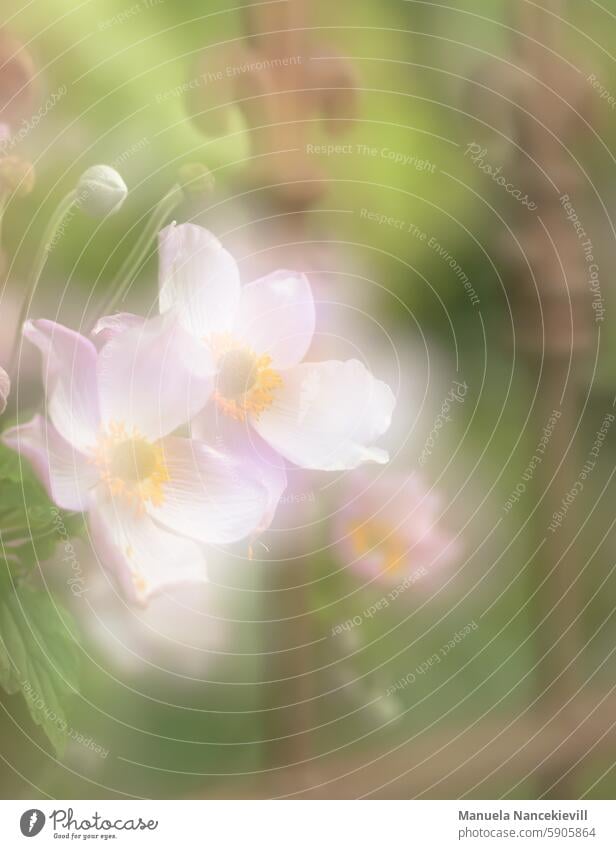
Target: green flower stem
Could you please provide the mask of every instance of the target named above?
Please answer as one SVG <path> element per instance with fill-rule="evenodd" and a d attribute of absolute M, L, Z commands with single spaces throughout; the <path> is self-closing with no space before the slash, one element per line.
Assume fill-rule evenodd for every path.
<path fill-rule="evenodd" d="M 184 192 L 179 184 L 175 184 L 154 209 L 150 218 L 136 243 L 116 275 L 110 287 L 113 294 L 100 310 L 98 315 L 106 315 L 112 311 L 127 292 L 148 256 L 152 243 L 170 215 L 174 212 L 184 198 Z"/>
<path fill-rule="evenodd" d="M 60 202 L 50 219 L 35 257 L 27 287 L 17 326 L 17 332 L 10 358 L 11 371 L 14 372 L 21 341 L 21 331 L 42 274 L 49 256 L 55 245 L 65 220 L 78 200 L 78 196 L 76 190 L 71 190 Z"/>

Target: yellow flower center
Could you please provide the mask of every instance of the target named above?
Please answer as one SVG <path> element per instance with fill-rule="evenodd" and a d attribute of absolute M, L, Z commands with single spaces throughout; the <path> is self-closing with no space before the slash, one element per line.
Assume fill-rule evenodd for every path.
<path fill-rule="evenodd" d="M 109 496 L 121 496 L 140 513 L 144 511 L 145 503 L 149 501 L 156 506 L 162 504 L 164 497 L 163 485 L 170 479 L 160 443 L 149 441 L 136 430 L 128 431 L 124 424 L 114 422 L 99 435 L 94 461 L 99 470 L 102 481 L 106 484 Z"/>
<path fill-rule="evenodd" d="M 396 571 L 402 566 L 407 555 L 407 546 L 397 533 L 386 522 L 375 519 L 369 519 L 363 522 L 356 521 L 351 524 L 349 534 L 356 556 L 361 557 L 375 552 L 383 556 L 385 571 Z"/>
<path fill-rule="evenodd" d="M 217 376 L 214 396 L 216 404 L 222 412 L 237 420 L 244 421 L 248 413 L 256 418 L 273 403 L 275 390 L 282 385 L 282 379 L 278 372 L 271 368 L 271 357 L 267 355 L 259 355 L 227 334 L 213 337 L 212 345 L 217 367 Z"/>
<path fill-rule="evenodd" d="M 225 352 L 219 357 L 218 366 L 217 388 L 222 396 L 233 399 L 241 397 L 251 390 L 257 381 L 258 375 L 255 356 L 249 351 L 245 349 L 233 349 Z"/>
<path fill-rule="evenodd" d="M 133 438 L 119 443 L 112 448 L 109 460 L 109 469 L 112 476 L 132 483 L 140 482 L 150 477 L 157 469 L 157 452 L 153 445 L 143 440 Z"/>

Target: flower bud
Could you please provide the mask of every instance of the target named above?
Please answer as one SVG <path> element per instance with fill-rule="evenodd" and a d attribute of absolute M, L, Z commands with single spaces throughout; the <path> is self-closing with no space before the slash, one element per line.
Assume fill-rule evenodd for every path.
<path fill-rule="evenodd" d="M 210 194 L 214 187 L 214 178 L 209 169 L 204 164 L 197 162 L 192 162 L 181 166 L 178 171 L 178 181 L 187 196 L 197 196 Z"/>
<path fill-rule="evenodd" d="M 29 162 L 17 156 L 7 156 L 0 158 L 0 191 L 5 191 L 10 194 L 14 193 L 18 197 L 24 197 L 31 193 L 35 184 L 35 173 L 33 165 Z"/>
<path fill-rule="evenodd" d="M 113 214 L 119 210 L 127 196 L 128 190 L 124 181 L 118 172 L 110 166 L 104 165 L 97 165 L 89 168 L 82 174 L 77 187 L 77 195 L 80 206 L 87 215 L 96 218 L 101 218 Z"/>
<path fill-rule="evenodd" d="M 5 410 L 7 405 L 7 401 L 10 391 L 10 378 L 4 369 L 0 366 L 0 416 Z"/>

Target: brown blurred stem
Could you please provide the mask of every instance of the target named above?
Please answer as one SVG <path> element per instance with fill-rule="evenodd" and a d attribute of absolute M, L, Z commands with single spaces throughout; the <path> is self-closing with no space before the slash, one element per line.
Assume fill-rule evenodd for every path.
<path fill-rule="evenodd" d="M 564 4 L 558 0 L 547 0 L 542 7 L 522 1 L 512 5 L 516 63 L 529 75 L 522 91 L 522 110 L 516 112 L 518 136 L 517 179 L 527 185 L 538 205 L 538 213 L 530 216 L 525 209 L 518 222 L 517 234 L 525 255 L 520 260 L 517 296 L 517 325 L 531 376 L 540 381 L 533 431 L 540 433 L 554 409 L 562 411 L 544 460 L 535 479 L 538 508 L 535 513 L 536 543 L 544 543 L 540 562 L 543 568 L 533 581 L 537 655 L 542 659 L 537 669 L 536 685 L 542 710 L 554 716 L 563 711 L 563 718 L 575 716 L 576 706 L 572 699 L 578 685 L 577 667 L 573 661 L 582 644 L 577 618 L 581 608 L 576 551 L 563 527 L 553 533 L 547 528 L 582 466 L 573 449 L 580 414 L 579 377 L 583 374 L 591 333 L 581 246 L 563 214 L 559 197 L 565 193 L 574 197 L 579 183 L 564 146 L 576 131 L 572 107 L 586 95 L 577 88 L 579 80 L 569 78 L 560 54 L 561 25 L 555 16 L 563 14 Z M 539 776 L 541 793 L 554 798 L 575 798 L 576 771 L 562 764 L 544 768 Z M 575 525 L 573 509 L 566 522 Z M 549 175 L 550 181 L 543 178 L 539 168 Z"/>

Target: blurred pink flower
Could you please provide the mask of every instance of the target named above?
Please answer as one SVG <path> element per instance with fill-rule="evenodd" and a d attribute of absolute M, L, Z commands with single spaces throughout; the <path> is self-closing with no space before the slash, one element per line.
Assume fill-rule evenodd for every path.
<path fill-rule="evenodd" d="M 159 236 L 160 270 L 160 309 L 163 314 L 171 311 L 200 344 L 203 357 L 213 360 L 216 372 L 213 397 L 215 411 L 241 424 L 246 442 L 251 441 L 254 453 L 261 453 L 264 445 L 297 466 L 328 471 L 350 469 L 367 462 L 386 463 L 388 453 L 372 445 L 389 427 L 396 399 L 388 386 L 374 377 L 359 360 L 332 360 L 316 363 L 302 362 L 310 346 L 315 328 L 315 310 L 311 287 L 304 274 L 281 270 L 241 287 L 237 263 L 212 234 L 200 226 L 185 224 L 166 228 Z"/>
<path fill-rule="evenodd" d="M 267 491 L 258 479 L 257 470 L 198 441 L 169 436 L 203 406 L 212 389 L 211 366 L 201 353 L 199 374 L 185 366 L 195 355 L 193 340 L 176 323 L 160 317 L 114 335 L 99 351 L 86 337 L 52 321 L 27 321 L 23 334 L 41 350 L 49 421 L 39 416 L 4 433 L 4 442 L 28 458 L 59 508 L 88 512 L 90 531 L 96 550 L 105 565 L 114 571 L 128 597 L 144 604 L 153 594 L 170 585 L 206 579 L 203 543 L 225 544 L 248 536 L 261 521 L 267 502 Z"/>
<path fill-rule="evenodd" d="M 334 541 L 345 565 L 358 571 L 368 578 L 393 584 L 423 580 L 441 567 L 449 565 L 459 556 L 459 544 L 452 534 L 447 531 L 439 517 L 442 507 L 441 498 L 427 487 L 418 476 L 395 473 L 370 476 L 362 470 L 349 474 L 344 483 L 345 501 L 333 520 Z"/>

